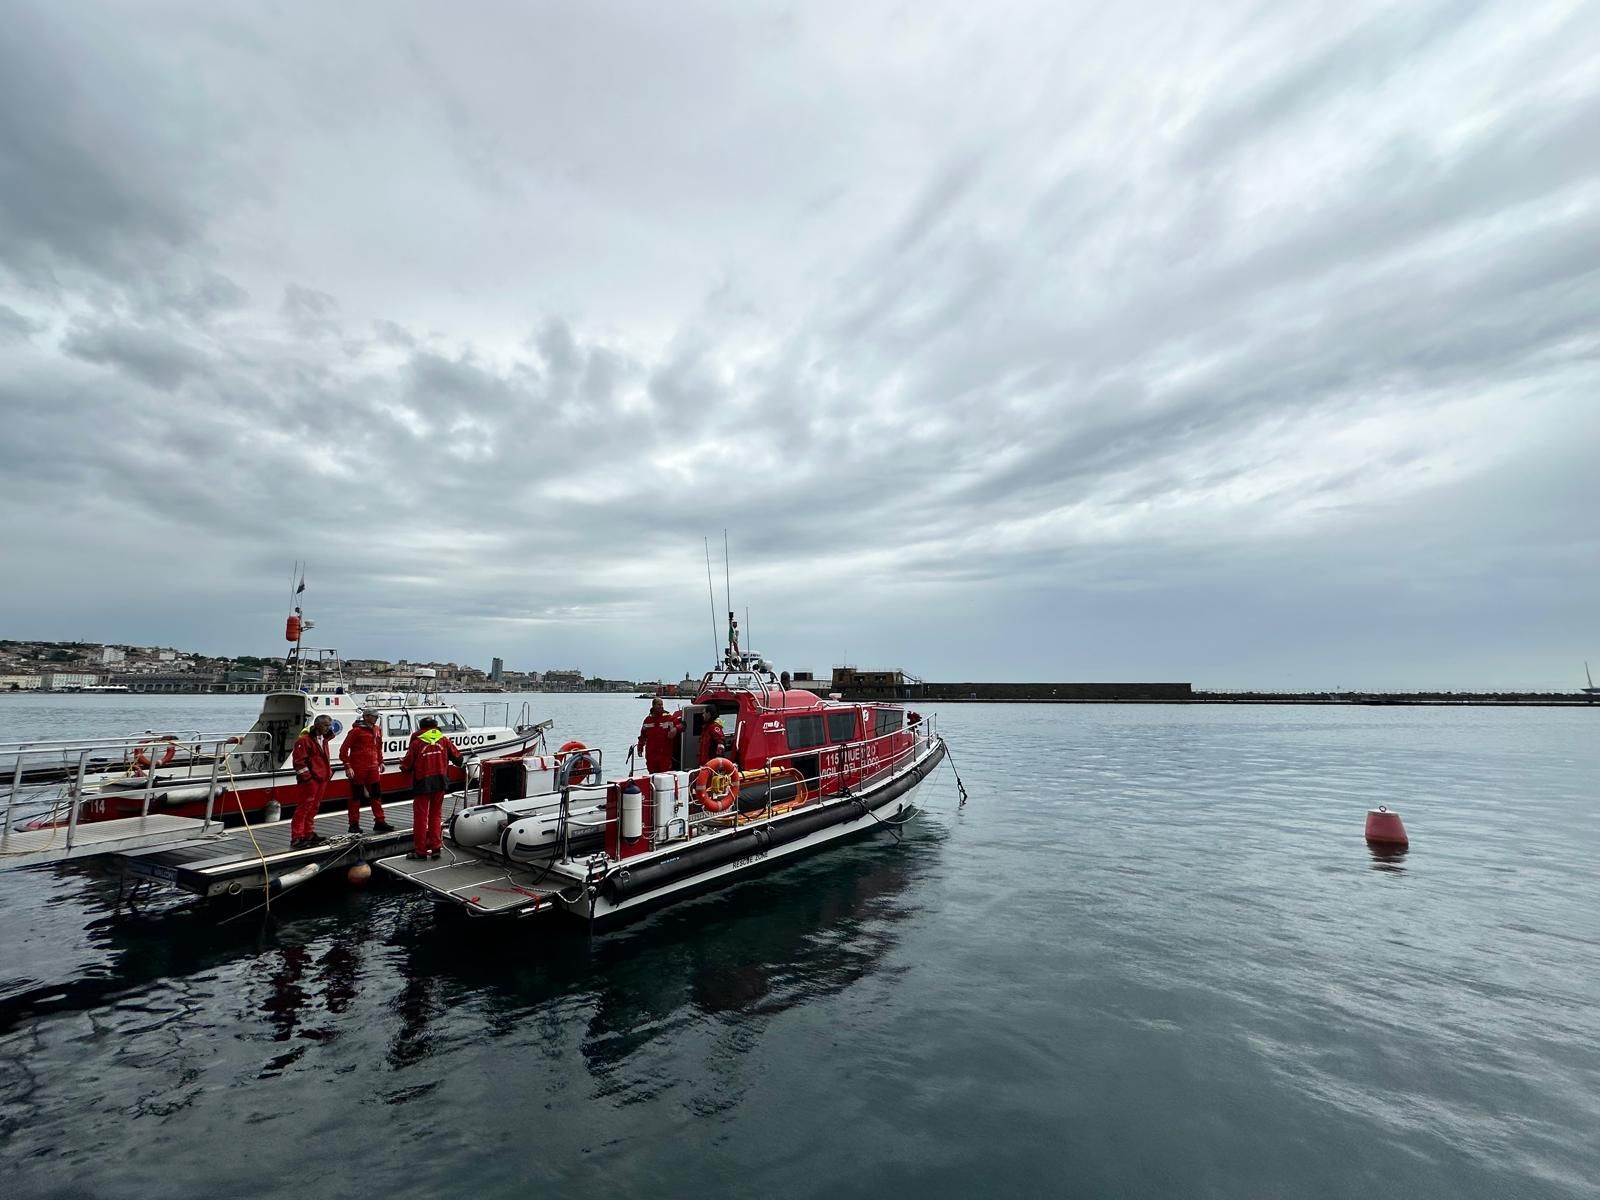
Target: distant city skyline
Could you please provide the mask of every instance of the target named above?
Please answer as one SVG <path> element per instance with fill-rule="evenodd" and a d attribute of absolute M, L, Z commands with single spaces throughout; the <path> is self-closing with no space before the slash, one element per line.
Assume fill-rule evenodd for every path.
<path fill-rule="evenodd" d="M 0 626 L 26 637 L 94 637 L 271 655 L 288 608 L 290 563 L 303 558 L 318 640 L 354 657 L 584 662 L 597 674 L 669 677 L 710 664 L 725 614 L 722 530 L 731 544 L 732 605 L 777 666 L 899 666 L 930 679 L 1188 680 L 1212 688 L 1566 688 L 1600 655 L 1600 402 L 1599 8 L 1557 3 L 1207 3 L 1171 15 L 1138 6 L 807 5 L 501 6 L 123 4 L 18 0 L 0 30 L 0 553 Z"/>

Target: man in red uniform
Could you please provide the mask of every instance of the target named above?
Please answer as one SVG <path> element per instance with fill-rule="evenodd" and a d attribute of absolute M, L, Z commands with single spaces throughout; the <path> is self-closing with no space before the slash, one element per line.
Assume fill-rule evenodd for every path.
<path fill-rule="evenodd" d="M 643 722 L 637 742 L 636 750 L 645 754 L 648 771 L 652 773 L 669 772 L 672 768 L 673 751 L 682 728 L 681 714 L 666 714 L 663 700 L 658 697 L 653 700 L 650 712 Z"/>
<path fill-rule="evenodd" d="M 327 742 L 332 737 L 332 720 L 327 714 L 317 716 L 309 728 L 303 731 L 293 748 L 292 761 L 298 783 L 298 795 L 291 822 L 291 849 L 298 850 L 320 844 L 325 840 L 316 834 L 314 823 L 332 774 Z"/>
<path fill-rule="evenodd" d="M 700 765 L 704 765 L 713 759 L 724 756 L 726 752 L 726 737 L 724 729 L 714 713 L 706 713 L 707 718 L 700 737 Z"/>
<path fill-rule="evenodd" d="M 340 751 L 340 758 L 345 767 L 350 785 L 350 796 L 348 802 L 349 832 L 358 835 L 362 833 L 360 822 L 361 805 L 364 798 L 370 802 L 374 820 L 373 831 L 378 834 L 392 832 L 392 827 L 386 821 L 381 801 L 382 743 L 378 725 L 379 715 L 375 709 L 365 709 L 346 735 Z"/>
<path fill-rule="evenodd" d="M 431 717 L 422 717 L 418 723 L 418 732 L 414 734 L 400 768 L 412 774 L 414 799 L 413 810 L 413 850 L 406 856 L 411 859 L 440 858 L 442 849 L 442 811 L 450 764 L 464 765 L 464 760 L 456 747 L 437 727 L 437 721 Z"/>

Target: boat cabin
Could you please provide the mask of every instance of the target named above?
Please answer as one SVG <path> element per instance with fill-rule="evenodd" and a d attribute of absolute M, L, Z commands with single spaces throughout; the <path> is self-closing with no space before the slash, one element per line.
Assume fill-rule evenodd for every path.
<path fill-rule="evenodd" d="M 906 730 L 904 709 L 892 703 L 853 703 L 825 699 L 808 690 L 784 686 L 763 664 L 707 672 L 692 702 L 680 708 L 684 726 L 678 751 L 682 770 L 695 770 L 704 765 L 700 749 L 705 728 L 712 720 L 722 724 L 727 756 L 742 773 L 793 769 L 805 780 L 822 783 L 825 794 L 859 782 L 910 751 L 915 736 Z"/>

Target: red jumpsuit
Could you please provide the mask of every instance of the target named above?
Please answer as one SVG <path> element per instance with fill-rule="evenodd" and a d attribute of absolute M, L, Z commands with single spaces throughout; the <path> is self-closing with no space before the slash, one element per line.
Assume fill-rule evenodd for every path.
<path fill-rule="evenodd" d="M 646 756 L 647 770 L 653 774 L 672 770 L 672 751 L 681 729 L 681 715 L 664 713 L 658 715 L 653 713 L 646 717 L 641 728 L 636 749 L 643 752 Z"/>
<path fill-rule="evenodd" d="M 308 730 L 299 737 L 293 748 L 292 761 L 299 785 L 299 796 L 296 802 L 291 823 L 291 840 L 299 841 L 312 836 L 315 831 L 314 823 L 332 774 L 326 739 L 317 736 Z"/>
<path fill-rule="evenodd" d="M 413 851 L 418 856 L 440 851 L 442 847 L 442 812 L 450 762 L 461 764 L 463 760 L 458 750 L 448 738 L 433 728 L 413 735 L 400 769 L 412 772 L 414 797 L 413 814 Z"/>
<path fill-rule="evenodd" d="M 385 823 L 385 816 L 378 789 L 381 783 L 382 767 L 382 746 L 380 732 L 373 726 L 358 720 L 350 728 L 341 747 L 340 758 L 346 769 L 351 786 L 348 808 L 349 821 L 353 826 L 359 822 L 364 790 L 370 797 L 370 804 L 375 822 Z"/>
<path fill-rule="evenodd" d="M 707 723 L 702 731 L 700 742 L 700 765 L 704 765 L 715 758 L 724 756 L 726 752 L 726 735 L 720 723 L 714 720 Z"/>

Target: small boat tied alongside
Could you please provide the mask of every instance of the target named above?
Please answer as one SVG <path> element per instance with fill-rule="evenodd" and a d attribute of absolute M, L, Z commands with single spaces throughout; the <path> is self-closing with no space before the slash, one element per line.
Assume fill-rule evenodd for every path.
<path fill-rule="evenodd" d="M 646 771 L 630 754 L 628 774 L 605 780 L 598 751 L 571 742 L 554 755 L 505 756 L 484 761 L 480 786 L 448 824 L 446 852 L 438 861 L 399 856 L 379 860 L 380 868 L 473 915 L 519 917 L 561 911 L 595 926 L 614 923 L 666 902 L 713 889 L 782 861 L 876 829 L 897 827 L 914 817 L 913 793 L 948 753 L 934 723 L 891 703 L 845 703 L 792 687 L 755 654 L 740 652 L 732 619 L 730 643 L 721 663 L 703 676 L 692 700 L 680 709 L 671 770 Z"/>
<path fill-rule="evenodd" d="M 313 626 L 296 608 L 285 629 L 291 646 L 284 665 L 289 686 L 265 695 L 260 712 L 250 728 L 216 743 L 194 731 L 154 732 L 118 740 L 109 753 L 80 754 L 80 742 L 52 744 L 71 748 L 59 754 L 21 744 L 0 764 L 14 775 L 13 786 L 57 787 L 53 800 L 33 816 L 28 827 L 35 830 L 67 825 L 70 807 L 76 806 L 75 824 L 88 824 L 155 815 L 195 819 L 254 820 L 297 806 L 303 791 L 292 764 L 293 744 L 318 716 L 328 715 L 334 730 L 328 745 L 333 777 L 322 796 L 322 809 L 343 808 L 351 794 L 351 782 L 339 754 L 350 727 L 365 709 L 375 711 L 383 758 L 380 785 L 385 802 L 410 795 L 410 779 L 399 767 L 419 722 L 427 716 L 469 758 L 512 755 L 540 749 L 550 722 L 533 723 L 526 703 L 514 723 L 507 703 L 500 724 L 490 724 L 488 705 L 476 726 L 433 690 L 433 681 L 424 674 L 407 690 L 356 695 L 345 681 L 338 652 L 305 646 L 302 637 Z M 469 784 L 464 768 L 451 767 L 451 787 Z"/>

